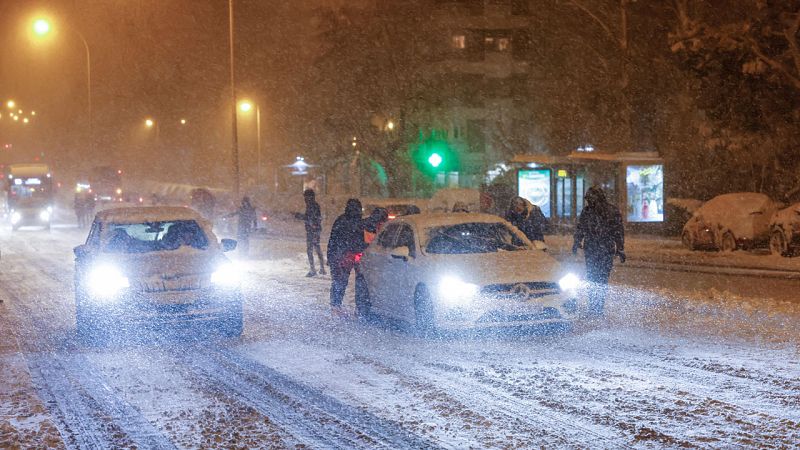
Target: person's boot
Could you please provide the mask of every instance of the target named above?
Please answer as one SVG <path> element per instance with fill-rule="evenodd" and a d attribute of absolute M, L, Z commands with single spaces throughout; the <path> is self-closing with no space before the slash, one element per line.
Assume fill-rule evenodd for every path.
<path fill-rule="evenodd" d="M 320 275 L 326 275 L 326 271 L 324 267 L 324 265 L 322 265 L 319 272 Z"/>
<path fill-rule="evenodd" d="M 313 277 L 317 275 L 317 272 L 313 269 L 306 274 L 306 277 Z"/>

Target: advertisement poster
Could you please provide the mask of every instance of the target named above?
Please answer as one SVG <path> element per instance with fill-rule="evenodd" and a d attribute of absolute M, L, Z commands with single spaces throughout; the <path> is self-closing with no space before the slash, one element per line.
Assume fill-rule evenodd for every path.
<path fill-rule="evenodd" d="M 551 171 L 547 169 L 534 169 L 530 170 L 522 170 L 518 171 L 518 195 L 523 198 L 540 207 L 542 211 L 547 218 L 551 218 L 551 207 L 550 203 L 551 193 Z"/>
<path fill-rule="evenodd" d="M 663 164 L 655 164 L 654 165 L 628 166 L 626 175 L 627 193 L 627 221 L 632 222 L 660 222 L 664 221 L 663 208 L 664 204 L 663 191 Z"/>

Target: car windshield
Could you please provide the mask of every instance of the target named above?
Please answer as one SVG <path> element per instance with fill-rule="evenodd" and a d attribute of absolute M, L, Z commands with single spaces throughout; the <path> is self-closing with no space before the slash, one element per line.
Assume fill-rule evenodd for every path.
<path fill-rule="evenodd" d="M 432 227 L 427 230 L 428 240 L 425 252 L 437 254 L 455 254 L 486 253 L 502 251 L 528 250 L 530 247 L 523 240 L 504 224 L 499 223 L 464 223 L 455 225 Z"/>
<path fill-rule="evenodd" d="M 206 249 L 208 245 L 208 238 L 196 221 L 192 220 L 178 220 L 124 224 L 114 223 L 108 224 L 102 246 L 104 252 L 115 253 L 143 253 L 161 251 L 172 251 L 184 247 L 199 249 Z"/>

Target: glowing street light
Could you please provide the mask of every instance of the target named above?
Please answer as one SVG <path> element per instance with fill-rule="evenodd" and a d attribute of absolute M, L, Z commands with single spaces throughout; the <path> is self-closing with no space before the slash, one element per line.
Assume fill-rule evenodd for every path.
<path fill-rule="evenodd" d="M 392 130 L 393 130 L 395 126 L 394 122 L 390 120 L 387 124 L 387 129 L 391 131 Z"/>
<path fill-rule="evenodd" d="M 14 121 L 18 121 L 19 119 L 20 118 L 16 115 L 14 115 L 13 118 Z"/>
<path fill-rule="evenodd" d="M 33 25 L 33 29 L 36 34 L 40 36 L 43 36 L 49 33 L 51 28 L 50 23 L 45 19 L 40 18 L 34 21 Z"/>
<path fill-rule="evenodd" d="M 180 123 L 181 125 L 185 125 L 187 124 L 187 120 L 185 119 L 180 119 Z"/>
<path fill-rule="evenodd" d="M 91 70 L 91 57 L 88 43 L 84 36 L 76 29 L 70 27 L 70 31 L 77 35 L 84 47 L 86 58 L 86 76 L 87 102 L 89 133 L 89 148 L 93 149 L 94 145 L 93 132 L 92 93 Z M 35 34 L 40 37 L 44 37 L 48 35 L 52 32 L 52 26 L 50 20 L 43 18 L 38 18 L 33 21 L 32 25 L 32 29 Z"/>
<path fill-rule="evenodd" d="M 151 119 L 149 119 L 149 118 L 145 120 L 145 125 L 147 128 L 151 128 L 154 126 L 155 122 Z"/>
<path fill-rule="evenodd" d="M 249 100 L 243 100 L 239 102 L 239 110 L 244 113 L 248 113 L 252 111 L 255 106 L 256 120 L 256 137 L 257 139 L 256 146 L 257 159 L 256 176 L 257 181 L 261 179 L 261 170 L 262 162 L 261 164 L 262 154 L 261 127 L 261 122 L 260 105 Z M 238 145 L 238 137 L 237 139 L 237 147 Z M 237 126 L 238 128 L 238 121 Z"/>
<path fill-rule="evenodd" d="M 25 123 L 25 124 L 29 123 L 29 119 L 26 117 L 24 118 L 23 119 L 23 123 Z"/>
<path fill-rule="evenodd" d="M 14 100 L 8 100 L 6 104 L 9 109 L 13 109 L 15 106 L 16 105 Z"/>

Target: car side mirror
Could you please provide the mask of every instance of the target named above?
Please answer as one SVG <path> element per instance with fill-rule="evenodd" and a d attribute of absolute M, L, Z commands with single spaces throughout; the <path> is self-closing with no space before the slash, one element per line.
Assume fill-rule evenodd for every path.
<path fill-rule="evenodd" d="M 402 247 L 397 247 L 392 250 L 390 254 L 392 258 L 401 259 L 407 261 L 410 256 L 410 249 L 406 246 L 400 246 Z"/>
<path fill-rule="evenodd" d="M 83 258 L 87 256 L 90 252 L 90 247 L 84 244 L 76 247 L 74 247 L 73 252 L 77 259 L 78 258 Z"/>
<path fill-rule="evenodd" d="M 237 247 L 237 241 L 233 239 L 222 239 L 221 242 L 223 252 L 228 252 L 236 249 Z"/>
<path fill-rule="evenodd" d="M 547 251 L 548 247 L 543 241 L 535 240 L 533 243 L 534 247 L 536 250 Z"/>

